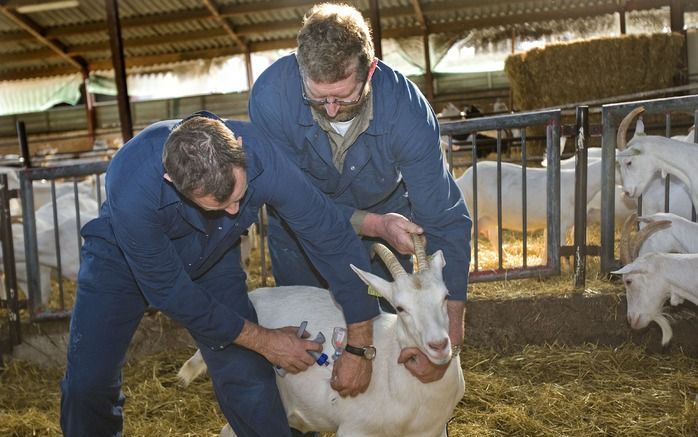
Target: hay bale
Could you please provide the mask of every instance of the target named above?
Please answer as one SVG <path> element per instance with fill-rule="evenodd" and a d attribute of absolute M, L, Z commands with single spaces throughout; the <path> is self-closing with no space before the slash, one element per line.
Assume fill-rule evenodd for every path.
<path fill-rule="evenodd" d="M 537 48 L 521 53 L 510 55 L 505 62 L 505 71 L 510 81 L 515 107 L 520 110 L 559 106 L 579 102 L 669 87 L 673 85 L 673 79 L 679 71 L 683 53 L 684 37 L 678 33 L 666 34 L 627 35 L 618 37 L 606 37 L 566 43 L 549 44 L 543 48 Z"/>

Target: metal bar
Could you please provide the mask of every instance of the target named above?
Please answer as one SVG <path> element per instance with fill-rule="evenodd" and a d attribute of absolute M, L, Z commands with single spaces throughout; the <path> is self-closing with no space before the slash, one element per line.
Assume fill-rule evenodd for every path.
<path fill-rule="evenodd" d="M 560 133 L 560 112 L 555 113 L 555 117 L 548 120 L 546 132 L 547 136 L 547 155 L 548 161 L 547 174 L 548 186 L 546 200 L 546 205 L 548 221 L 547 226 L 547 265 L 551 268 L 558 274 L 560 273 L 560 244 L 561 240 L 560 219 L 560 149 L 559 141 Z"/>
<path fill-rule="evenodd" d="M 105 0 L 108 27 L 111 47 L 112 61 L 118 93 L 117 97 L 122 137 L 124 144 L 133 137 L 133 126 L 126 77 L 122 35 L 118 9 L 118 0 Z"/>
<path fill-rule="evenodd" d="M 667 173 L 665 180 L 664 208 L 664 212 L 668 213 L 670 209 L 670 199 L 671 179 L 671 175 Z M 669 138 L 671 135 L 671 113 L 666 111 L 665 116 L 665 136 Z"/>
<path fill-rule="evenodd" d="M 4 279 L 6 293 L 9 327 L 9 346 L 11 351 L 13 346 L 17 345 L 21 343 L 21 329 L 19 305 L 17 291 L 16 267 L 14 253 L 14 245 L 12 233 L 10 207 L 9 203 L 11 196 L 8 187 L 8 181 L 7 174 L 0 174 L 0 231 L 2 236 L 1 241 L 3 257 Z"/>
<path fill-rule="evenodd" d="M 497 218 L 498 224 L 497 228 L 498 242 L 498 265 L 499 269 L 503 269 L 503 228 L 502 205 L 502 176 L 501 141 L 501 130 L 497 129 L 497 134 Z M 526 205 L 523 205 L 524 215 L 526 212 Z"/>
<path fill-rule="evenodd" d="M 20 146 L 20 151 L 22 158 L 23 162 L 23 166 L 26 168 L 32 167 L 31 161 L 31 157 L 28 144 L 26 133 L 25 122 L 18 120 L 16 123 L 16 129 L 18 137 L 18 141 Z"/>
<path fill-rule="evenodd" d="M 96 173 L 104 173 L 110 162 L 101 160 L 99 161 L 94 161 L 82 164 L 78 164 L 65 166 L 49 167 L 34 167 L 23 170 L 28 178 L 32 180 L 51 179 L 57 179 L 69 177 L 80 177 L 89 176 Z"/>
<path fill-rule="evenodd" d="M 698 145 L 698 109 L 695 109 L 694 112 L 693 136 L 693 142 Z M 697 221 L 697 217 L 696 210 L 697 205 L 693 205 L 692 208 L 692 221 L 695 222 Z"/>
<path fill-rule="evenodd" d="M 526 129 L 521 129 L 520 134 L 522 150 L 521 152 L 522 160 L 522 205 L 524 205 L 524 211 L 522 214 L 522 226 L 523 236 L 522 246 L 523 268 L 527 267 L 527 212 L 527 160 L 526 137 Z"/>
<path fill-rule="evenodd" d="M 505 114 L 488 117 L 477 118 L 468 120 L 462 120 L 439 124 L 442 134 L 447 135 L 472 133 L 478 131 L 512 128 L 521 128 L 533 125 L 544 125 L 560 114 L 560 110 L 555 110 L 537 111 L 524 113 L 510 114 Z"/>
<path fill-rule="evenodd" d="M 63 311 L 65 309 L 64 302 L 65 302 L 64 295 L 64 290 L 62 278 L 63 277 L 62 268 L 62 264 L 60 246 L 59 224 L 58 217 L 58 206 L 56 197 L 55 180 L 51 180 L 51 191 L 53 223 L 54 242 L 56 251 L 56 259 L 60 306 Z"/>
<path fill-rule="evenodd" d="M 576 149 L 575 172 L 575 210 L 574 233 L 574 284 L 575 288 L 583 288 L 585 284 L 586 272 L 586 256 L 587 200 L 587 181 L 589 132 L 588 107 L 580 105 L 577 109 L 576 121 L 577 133 L 575 140 Z"/>
<path fill-rule="evenodd" d="M 473 223 L 473 235 L 474 241 L 473 245 L 474 249 L 474 270 L 478 271 L 479 267 L 478 263 L 479 259 L 479 231 L 478 220 L 479 216 L 478 209 L 478 186 L 477 165 L 478 161 L 477 154 L 477 142 L 476 135 L 472 135 L 472 147 L 471 151 L 472 155 L 472 164 L 473 172 L 472 170 L 473 202 L 471 216 Z"/>
<path fill-rule="evenodd" d="M 33 193 L 33 181 L 27 176 L 31 169 L 24 169 L 18 173 L 20 185 L 21 198 L 23 217 L 24 245 L 25 245 L 25 258 L 27 277 L 27 290 L 30 314 L 31 318 L 41 310 L 40 288 L 40 278 L 36 224 Z"/>

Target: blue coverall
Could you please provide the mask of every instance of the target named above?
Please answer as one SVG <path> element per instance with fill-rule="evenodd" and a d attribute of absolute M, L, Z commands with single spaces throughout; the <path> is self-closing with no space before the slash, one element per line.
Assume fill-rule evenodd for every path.
<path fill-rule="evenodd" d="M 239 436 L 284 436 L 290 434 L 271 364 L 261 355 L 232 343 L 241 331 L 245 319 L 256 322 L 256 314 L 247 295 L 246 276 L 240 264 L 239 236 L 256 220 L 260 207 L 265 203 L 275 208 L 297 234 L 310 258 L 327 279 L 350 324 L 376 317 L 379 310 L 376 300 L 367 294 L 366 287 L 349 268 L 350 262 L 366 270 L 370 267 L 368 258 L 346 217 L 262 136 L 248 123 L 231 120 L 224 122 L 236 135 L 243 138 L 248 186 L 238 214 L 232 216 L 222 211 L 204 212 L 177 192 L 163 177 L 162 152 L 167 136 L 180 120 L 156 122 L 119 149 L 108 168 L 106 178 L 107 199 L 101 208 L 100 216 L 84 226 L 81 233 L 84 238 L 76 301 L 71 321 L 67 368 L 62 382 L 61 426 L 67 437 L 117 436 L 122 433 L 124 396 L 121 391 L 121 370 L 128 346 L 147 306 L 158 309 L 187 328 L 203 352 L 222 412 Z"/>
<path fill-rule="evenodd" d="M 348 151 L 341 172 L 335 167 L 327 135 L 313 118 L 309 107 L 303 103 L 300 73 L 295 55 L 291 54 L 278 60 L 263 72 L 254 85 L 249 101 L 249 113 L 252 123 L 272 138 L 272 144 L 287 154 L 313 184 L 329 196 L 340 208 L 348 220 L 356 209 L 379 214 L 394 212 L 403 215 L 423 228 L 428 239 L 427 254 L 442 249 L 447 262 L 444 271 L 444 279 L 452 299 L 465 301 L 469 268 L 471 220 L 460 192 L 444 165 L 440 148 L 439 126 L 429 103 L 416 86 L 403 75 L 379 61 L 371 80 L 371 96 L 373 103 L 373 117 L 367 130 L 360 135 Z M 296 284 L 324 286 L 295 238 L 278 218 L 271 216 L 269 226 L 269 245 L 276 285 L 292 285 Z M 373 273 L 390 279 L 381 261 L 375 258 L 372 263 Z M 408 257 L 400 256 L 401 262 L 410 272 L 412 267 Z M 377 240 L 363 237 L 366 250 Z"/>

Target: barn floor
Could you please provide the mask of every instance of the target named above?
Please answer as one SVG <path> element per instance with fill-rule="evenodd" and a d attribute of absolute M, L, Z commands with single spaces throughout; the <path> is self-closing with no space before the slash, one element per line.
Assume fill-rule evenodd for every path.
<path fill-rule="evenodd" d="M 649 436 L 698 436 L 698 359 L 687 357 L 679 352 L 664 354 L 649 354 L 642 348 L 630 343 L 616 348 L 587 344 L 578 347 L 552 346 L 528 346 L 515 353 L 500 354 L 488 348 L 466 347 L 461 355 L 467 392 L 456 410 L 449 427 L 450 436 Z M 179 387 L 175 377 L 178 367 L 190 355 L 191 349 L 156 354 L 129 364 L 125 369 L 124 391 L 128 398 L 125 407 L 125 436 L 216 436 L 224 422 L 217 408 L 208 379 L 202 378 L 186 389 Z M 60 368 L 39 369 L 25 362 L 12 361 L 0 376 L 0 436 L 60 436 L 58 424 Z"/>
<path fill-rule="evenodd" d="M 592 260 L 585 289 L 575 290 L 569 277 L 472 284 L 467 305 L 466 346 L 461 356 L 467 391 L 449 426 L 449 436 L 698 436 L 698 317 L 695 306 L 686 305 L 672 310 L 674 338 L 667 348 L 660 347 L 661 331 L 654 325 L 640 332 L 630 331 L 625 320 L 625 300 L 621 284 L 596 275 Z M 177 385 L 175 376 L 178 368 L 192 353 L 189 336 L 162 316 L 146 317 L 134 342 L 125 374 L 124 392 L 127 396 L 125 435 L 216 436 L 223 423 L 208 380 L 204 377 L 185 390 Z M 65 323 L 27 325 L 25 344 L 17 349 L 0 374 L 0 436 L 58 436 L 59 384 L 65 353 Z M 253 288 L 262 285 L 259 267 L 252 267 L 249 286 Z"/>

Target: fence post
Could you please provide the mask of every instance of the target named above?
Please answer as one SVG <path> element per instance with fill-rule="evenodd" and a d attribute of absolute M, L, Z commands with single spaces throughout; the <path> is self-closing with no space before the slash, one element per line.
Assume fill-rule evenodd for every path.
<path fill-rule="evenodd" d="M 6 174 L 0 174 L 0 233 L 2 242 L 3 264 L 5 275 L 4 282 L 6 293 L 9 323 L 9 346 L 11 351 L 13 346 L 17 345 L 21 343 L 21 329 L 16 275 L 14 251 L 11 223 L 10 207 L 9 202 L 12 195 L 8 187 L 8 179 Z"/>
<path fill-rule="evenodd" d="M 586 267 L 586 239 L 587 217 L 587 170 L 589 135 L 588 106 L 578 106 L 576 110 L 575 163 L 575 208 L 574 231 L 574 284 L 575 288 L 583 288 L 585 285 Z"/>

